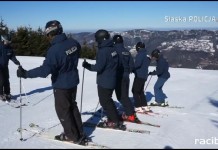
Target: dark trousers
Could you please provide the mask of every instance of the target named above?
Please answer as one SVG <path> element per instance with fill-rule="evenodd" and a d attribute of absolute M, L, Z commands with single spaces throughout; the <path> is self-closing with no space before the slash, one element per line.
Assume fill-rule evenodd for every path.
<path fill-rule="evenodd" d="M 133 95 L 135 104 L 135 107 L 140 107 L 147 106 L 147 102 L 146 98 L 144 94 L 144 88 L 145 82 L 146 80 L 144 79 L 135 77 L 134 80 L 132 90 Z"/>
<path fill-rule="evenodd" d="M 107 116 L 110 122 L 111 121 L 117 123 L 120 121 L 119 117 L 118 112 L 112 98 L 113 90 L 114 89 L 107 89 L 100 86 L 98 86 L 98 94 L 100 103 L 106 113 Z"/>
<path fill-rule="evenodd" d="M 117 82 L 115 90 L 116 96 L 118 100 L 123 106 L 127 116 L 135 114 L 134 113 L 134 107 L 130 99 L 129 98 L 129 78 L 118 77 L 117 80 Z"/>
<path fill-rule="evenodd" d="M 0 95 L 7 94 L 7 95 L 10 94 L 10 89 L 9 74 L 9 70 L 7 66 L 6 68 L 2 69 L 0 69 Z"/>
<path fill-rule="evenodd" d="M 76 97 L 77 91 L 77 87 L 75 87 L 71 89 L 54 89 L 55 105 L 56 112 L 59 119 L 63 127 L 64 131 L 64 132 L 68 138 L 72 139 L 74 141 L 78 141 L 79 139 L 83 135 L 83 131 L 81 115 L 77 106 Z"/>

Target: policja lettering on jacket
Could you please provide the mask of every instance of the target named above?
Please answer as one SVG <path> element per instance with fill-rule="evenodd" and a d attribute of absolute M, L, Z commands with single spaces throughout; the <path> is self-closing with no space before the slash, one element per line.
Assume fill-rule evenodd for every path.
<path fill-rule="evenodd" d="M 72 48 L 64 52 L 66 52 L 66 55 L 69 55 L 73 53 L 78 49 L 76 48 L 78 47 L 74 46 Z"/>

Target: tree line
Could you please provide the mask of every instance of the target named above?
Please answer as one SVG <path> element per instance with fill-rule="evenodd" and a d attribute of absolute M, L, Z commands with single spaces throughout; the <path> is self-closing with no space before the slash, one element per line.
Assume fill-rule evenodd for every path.
<path fill-rule="evenodd" d="M 43 29 L 39 27 L 37 30 L 33 30 L 30 26 L 28 27 L 17 27 L 17 30 L 10 30 L 4 22 L 2 18 L 1 17 L 0 28 L 0 35 L 8 34 L 11 35 L 11 45 L 13 48 L 17 56 L 45 56 L 49 47 L 50 47 L 50 44 L 44 33 L 44 31 Z M 86 40 L 85 42 L 85 39 L 83 43 L 80 43 L 82 48 L 81 49 L 81 53 L 80 57 L 82 58 L 95 59 L 96 57 L 96 47 L 93 45 L 92 47 L 88 46 Z M 73 38 L 73 34 L 71 33 L 67 34 L 66 33 L 67 37 Z"/>

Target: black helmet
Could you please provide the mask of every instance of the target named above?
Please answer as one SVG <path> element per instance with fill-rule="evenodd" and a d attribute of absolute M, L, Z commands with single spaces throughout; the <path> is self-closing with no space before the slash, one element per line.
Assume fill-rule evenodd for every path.
<path fill-rule="evenodd" d="M 110 38 L 110 35 L 108 31 L 101 29 L 99 30 L 95 33 L 95 38 L 96 42 L 100 43 L 105 40 Z"/>
<path fill-rule="evenodd" d="M 11 36 L 8 34 L 4 35 L 1 35 L 1 40 L 2 42 L 6 42 L 7 44 L 11 43 Z"/>
<path fill-rule="evenodd" d="M 141 48 L 145 48 L 145 44 L 141 42 L 138 42 L 136 45 L 136 51 L 137 51 Z"/>
<path fill-rule="evenodd" d="M 115 44 L 118 43 L 123 43 L 123 39 L 121 35 L 114 35 L 113 40 L 113 41 Z"/>
<path fill-rule="evenodd" d="M 152 57 L 159 58 L 160 50 L 158 49 L 156 49 L 152 51 L 151 56 Z"/>
<path fill-rule="evenodd" d="M 54 20 L 47 22 L 47 23 L 45 27 L 45 34 L 48 35 L 49 35 L 49 34 L 53 36 L 56 35 L 60 34 L 64 31 L 63 30 L 62 26 L 59 21 L 55 20 Z"/>

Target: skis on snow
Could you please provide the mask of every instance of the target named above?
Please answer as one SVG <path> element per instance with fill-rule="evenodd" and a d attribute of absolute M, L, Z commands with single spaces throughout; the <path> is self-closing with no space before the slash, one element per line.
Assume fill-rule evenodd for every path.
<path fill-rule="evenodd" d="M 82 145 L 75 143 L 66 141 L 62 141 L 55 139 L 53 135 L 45 134 L 43 134 L 43 133 L 56 126 L 58 125 L 54 125 L 54 126 L 47 129 L 38 125 L 34 123 L 30 123 L 29 126 L 31 128 L 27 129 L 22 129 L 18 128 L 17 131 L 19 132 L 24 131 L 34 133 L 32 136 L 35 136 L 36 134 L 43 138 L 50 140 L 52 140 L 56 142 L 59 142 L 67 144 L 72 144 L 83 147 L 97 148 L 104 149 L 109 149 L 109 147 L 102 145 L 98 144 L 94 142 L 89 139 L 86 144 L 87 145 Z"/>
<path fill-rule="evenodd" d="M 150 103 L 149 106 L 154 106 L 161 107 L 170 108 L 174 108 L 181 109 L 185 107 L 177 106 L 171 106 L 167 103 L 158 104 L 156 103 Z"/>
<path fill-rule="evenodd" d="M 156 127 L 160 127 L 160 125 L 155 124 L 143 121 L 139 122 L 132 122 L 124 120 L 124 122 L 136 123 L 137 124 L 146 125 Z M 101 114 L 96 113 L 92 113 L 92 115 L 98 117 L 102 117 Z M 146 113 L 142 113 L 140 114 L 144 114 Z"/>
<path fill-rule="evenodd" d="M 84 144 L 79 144 L 67 141 L 63 141 L 56 139 L 52 136 L 48 135 L 43 135 L 42 137 L 47 139 L 50 140 L 55 141 L 53 142 L 58 142 L 67 144 L 71 144 L 82 147 L 86 147 L 94 149 L 98 149 L 96 148 L 101 149 L 111 149 L 109 147 L 102 145 L 98 144 L 94 142 L 89 139 L 88 140 L 87 142 L 86 140 L 86 144 L 82 145 Z"/>
<path fill-rule="evenodd" d="M 12 99 L 9 101 L 5 99 L 6 100 L 2 100 L 3 102 L 10 106 L 14 108 L 20 108 L 22 106 L 29 106 L 25 103 L 21 104 L 22 103 L 18 102 L 17 101 Z"/>
<path fill-rule="evenodd" d="M 138 124 L 151 126 L 156 127 L 160 127 L 160 125 L 147 122 L 143 121 L 138 122 L 124 121 L 125 122 L 135 123 Z"/>
<path fill-rule="evenodd" d="M 150 131 L 141 129 L 135 129 L 127 128 L 124 130 L 118 129 L 114 128 L 116 129 L 112 128 L 109 128 L 99 125 L 101 123 L 95 124 L 97 123 L 85 122 L 83 124 L 84 127 L 98 128 L 102 129 L 115 131 L 128 132 L 138 133 L 145 134 L 143 133 L 148 134 L 150 134 Z"/>

